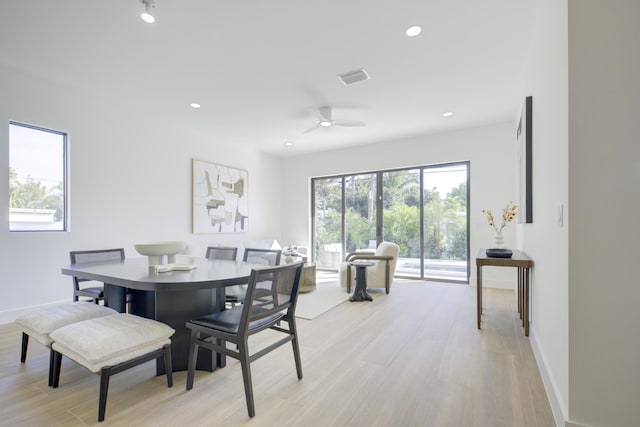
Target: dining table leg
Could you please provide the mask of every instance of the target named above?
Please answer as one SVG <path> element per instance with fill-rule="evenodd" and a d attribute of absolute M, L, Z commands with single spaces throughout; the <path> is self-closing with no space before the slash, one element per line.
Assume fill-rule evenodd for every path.
<path fill-rule="evenodd" d="M 210 314 L 214 305 L 213 289 L 198 289 L 192 290 L 159 292 L 138 290 L 130 290 L 129 313 L 156 320 L 166 324 L 176 331 L 171 338 L 172 343 L 171 348 L 172 367 L 173 371 L 186 371 L 188 367 L 188 357 L 190 341 L 190 331 L 185 325 L 187 321 Z M 210 351 L 200 351 L 198 355 L 196 369 L 206 371 L 212 371 L 216 368 Z M 156 375 L 164 375 L 164 361 L 156 361 Z"/>
<path fill-rule="evenodd" d="M 127 289 L 123 287 L 106 283 L 104 285 L 104 305 L 113 309 L 121 313 L 125 313 L 127 311 L 126 302 L 126 297 Z"/>

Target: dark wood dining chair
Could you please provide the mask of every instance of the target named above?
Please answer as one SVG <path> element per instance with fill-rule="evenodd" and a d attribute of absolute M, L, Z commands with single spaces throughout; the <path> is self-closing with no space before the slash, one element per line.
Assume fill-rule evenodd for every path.
<path fill-rule="evenodd" d="M 207 247 L 205 258 L 212 260 L 214 259 L 227 260 L 236 260 L 238 248 L 234 247 Z M 229 305 L 230 307 L 241 302 L 246 292 L 246 285 L 238 285 L 226 288 L 225 303 Z"/>
<path fill-rule="evenodd" d="M 209 259 L 236 260 L 238 248 L 234 247 L 227 247 L 211 246 L 207 248 L 205 258 Z"/>
<path fill-rule="evenodd" d="M 275 249 L 245 248 L 243 256 L 243 262 L 273 266 L 279 265 L 281 257 L 282 251 L 283 250 Z M 238 285 L 225 288 L 225 303 L 226 303 L 232 306 L 242 303 L 245 297 L 247 285 Z"/>
<path fill-rule="evenodd" d="M 279 265 L 281 258 L 282 250 L 278 249 L 245 248 L 243 256 L 243 261 L 255 264 L 262 264 L 274 266 Z"/>
<path fill-rule="evenodd" d="M 293 263 L 279 266 L 252 270 L 244 303 L 231 309 L 188 321 L 186 326 L 191 332 L 186 391 L 193 388 L 198 349 L 202 347 L 208 350 L 224 354 L 240 361 L 242 372 L 248 413 L 249 417 L 255 417 L 255 410 L 250 363 L 291 341 L 298 380 L 303 378 L 295 316 L 302 263 Z M 258 351 L 251 353 L 248 347 L 248 337 L 268 329 L 286 335 L 263 347 Z M 282 326 L 285 322 L 287 327 Z"/>
<path fill-rule="evenodd" d="M 87 250 L 85 251 L 70 251 L 70 258 L 71 264 L 87 263 L 120 260 L 125 260 L 125 252 L 123 248 L 117 248 L 115 249 Z M 77 277 L 73 277 L 73 301 L 78 301 L 80 297 L 91 298 L 97 305 L 104 297 L 104 285 L 99 285 L 81 287 L 79 283 L 87 281 L 89 279 L 82 279 Z"/>

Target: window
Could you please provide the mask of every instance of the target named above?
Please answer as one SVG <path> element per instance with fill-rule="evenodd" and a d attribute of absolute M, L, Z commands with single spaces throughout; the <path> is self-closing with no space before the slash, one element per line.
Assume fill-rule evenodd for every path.
<path fill-rule="evenodd" d="M 66 163 L 67 134 L 61 132 L 14 122 L 9 122 L 9 203 L 10 231 L 63 231 L 67 230 Z"/>
<path fill-rule="evenodd" d="M 468 283 L 469 275 L 469 218 L 468 207 L 469 161 L 385 171 L 378 171 L 312 179 L 312 237 L 313 257 L 318 269 L 337 270 L 346 253 L 357 251 L 373 251 L 382 240 L 392 241 L 400 246 L 399 261 L 395 272 L 398 277 L 419 278 Z"/>

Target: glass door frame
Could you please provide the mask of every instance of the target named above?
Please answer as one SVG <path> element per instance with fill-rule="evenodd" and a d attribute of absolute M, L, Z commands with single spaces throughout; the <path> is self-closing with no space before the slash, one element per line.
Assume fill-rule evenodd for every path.
<path fill-rule="evenodd" d="M 383 184 L 384 173 L 413 170 L 419 170 L 420 182 L 419 223 L 420 243 L 420 277 L 395 274 L 395 277 L 443 282 L 462 283 L 468 284 L 471 275 L 470 264 L 470 185 L 471 166 L 470 161 L 461 161 L 418 166 L 372 171 L 367 171 L 336 175 L 311 177 L 311 204 L 310 208 L 311 214 L 311 259 L 315 260 L 317 256 L 315 245 L 315 229 L 316 225 L 315 210 L 316 197 L 315 190 L 317 180 L 340 178 L 341 182 L 341 253 L 341 260 L 346 257 L 346 205 L 345 186 L 346 178 L 366 174 L 376 175 L 376 246 L 383 242 L 384 231 Z M 425 265 L 424 256 L 425 252 L 424 241 L 424 169 L 464 165 L 466 169 L 466 280 L 449 279 L 425 277 Z"/>

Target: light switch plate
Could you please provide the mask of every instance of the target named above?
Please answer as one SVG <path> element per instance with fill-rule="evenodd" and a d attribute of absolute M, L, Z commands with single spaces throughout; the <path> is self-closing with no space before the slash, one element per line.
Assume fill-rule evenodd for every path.
<path fill-rule="evenodd" d="M 563 203 L 558 206 L 557 219 L 558 226 L 562 228 L 564 223 L 564 215 L 563 211 L 564 211 L 563 207 Z"/>

